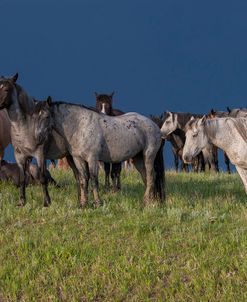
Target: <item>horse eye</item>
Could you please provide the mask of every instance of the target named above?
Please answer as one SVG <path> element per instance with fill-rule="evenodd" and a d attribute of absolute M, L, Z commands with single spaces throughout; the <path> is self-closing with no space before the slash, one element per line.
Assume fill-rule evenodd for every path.
<path fill-rule="evenodd" d="M 192 136 L 195 137 L 199 134 L 197 133 L 193 133 Z"/>
<path fill-rule="evenodd" d="M 166 121 L 166 124 L 169 124 L 170 122 L 171 121 Z"/>

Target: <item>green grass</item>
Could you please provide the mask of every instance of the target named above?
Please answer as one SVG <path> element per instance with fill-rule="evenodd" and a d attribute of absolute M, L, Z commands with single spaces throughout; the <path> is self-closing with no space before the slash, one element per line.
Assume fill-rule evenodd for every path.
<path fill-rule="evenodd" d="M 159 301 L 247 301 L 247 211 L 246 196 L 238 175 L 182 174 L 166 173 L 167 193 L 166 205 L 161 206 L 142 208 L 143 186 L 138 175 L 133 173 L 122 178 L 122 193 L 105 192 L 100 188 L 105 205 L 97 209 L 90 208 L 83 210 L 78 208 L 75 184 L 71 173 L 52 172 L 62 188 L 50 187 L 52 205 L 48 208 L 43 208 L 42 191 L 40 187 L 28 187 L 27 192 L 27 205 L 23 208 L 17 208 L 18 190 L 10 184 L 0 184 L 0 301 Z"/>

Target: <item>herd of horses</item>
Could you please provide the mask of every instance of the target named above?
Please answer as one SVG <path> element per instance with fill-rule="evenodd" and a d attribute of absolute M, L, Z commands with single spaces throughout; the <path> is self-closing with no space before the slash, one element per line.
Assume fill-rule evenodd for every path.
<path fill-rule="evenodd" d="M 105 187 L 109 189 L 111 176 L 114 191 L 121 190 L 121 184 L 120 175 L 123 161 L 130 160 L 141 175 L 145 187 L 144 200 L 145 205 L 151 204 L 155 201 L 162 202 L 165 198 L 165 190 L 163 148 L 166 139 L 171 142 L 177 170 L 179 158 L 182 162 L 182 169 L 186 171 L 190 162 L 195 171 L 204 171 L 206 163 L 213 172 L 219 171 L 217 149 L 221 148 L 225 153 L 225 158 L 228 172 L 230 173 L 229 160 L 235 165 L 247 191 L 247 126 L 246 121 L 247 109 L 236 109 L 225 112 L 216 112 L 212 110 L 209 114 L 204 116 L 195 114 L 171 112 L 166 112 L 159 116 L 146 117 L 135 112 L 125 113 L 112 107 L 113 93 L 109 95 L 95 93 L 97 106 L 93 107 L 52 100 L 50 96 L 44 101 L 38 101 L 29 95 L 17 82 L 18 74 L 10 78 L 0 77 L 0 123 L 1 139 L 0 156 L 3 157 L 3 150 L 11 142 L 13 146 L 18 176 L 16 183 L 19 187 L 19 206 L 23 206 L 26 202 L 26 186 L 34 177 L 30 171 L 32 166 L 31 159 L 35 158 L 37 162 L 36 177 L 42 186 L 44 195 L 44 206 L 49 206 L 51 201 L 48 190 L 48 182 L 54 182 L 46 168 L 46 159 L 53 160 L 65 158 L 73 172 L 76 180 L 79 204 L 83 208 L 88 205 L 88 188 L 90 180 L 94 201 L 94 207 L 100 206 L 102 202 L 99 195 L 98 184 L 99 161 L 104 163 L 105 177 Z M 2 160 L 1 169 L 8 165 Z"/>

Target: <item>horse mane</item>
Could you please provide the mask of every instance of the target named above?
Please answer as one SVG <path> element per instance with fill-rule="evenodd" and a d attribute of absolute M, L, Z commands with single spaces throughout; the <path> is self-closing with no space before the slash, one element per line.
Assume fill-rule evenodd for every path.
<path fill-rule="evenodd" d="M 15 86 L 17 93 L 18 98 L 18 102 L 22 110 L 25 114 L 27 114 L 34 109 L 33 108 L 33 107 L 35 103 L 34 99 L 29 96 L 21 86 L 16 83 L 15 82 Z"/>
<path fill-rule="evenodd" d="M 228 127 L 229 133 L 231 130 L 233 125 L 237 131 L 242 138 L 243 140 L 247 141 L 247 134 L 246 129 L 243 125 L 243 121 L 245 123 L 247 123 L 247 119 L 243 118 L 235 118 L 227 117 L 225 118 L 220 118 L 210 119 L 206 121 L 206 128 L 205 126 L 206 134 L 210 137 L 215 137 L 215 136 L 217 133 L 219 127 L 219 123 L 224 122 L 224 124 Z"/>
<path fill-rule="evenodd" d="M 63 101 L 56 101 L 51 103 L 51 107 L 53 107 L 61 105 L 66 105 L 75 106 L 85 109 L 96 112 L 97 113 L 98 113 L 96 109 L 97 108 L 95 108 L 91 106 L 89 106 L 89 107 L 82 104 L 74 103 L 67 102 Z"/>

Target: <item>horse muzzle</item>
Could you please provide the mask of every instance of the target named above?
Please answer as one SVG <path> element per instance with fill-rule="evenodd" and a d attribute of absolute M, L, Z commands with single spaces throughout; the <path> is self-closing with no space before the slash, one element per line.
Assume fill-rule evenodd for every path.
<path fill-rule="evenodd" d="M 187 153 L 188 154 L 184 154 L 183 157 L 183 161 L 186 163 L 191 163 L 193 159 L 193 156 Z"/>

